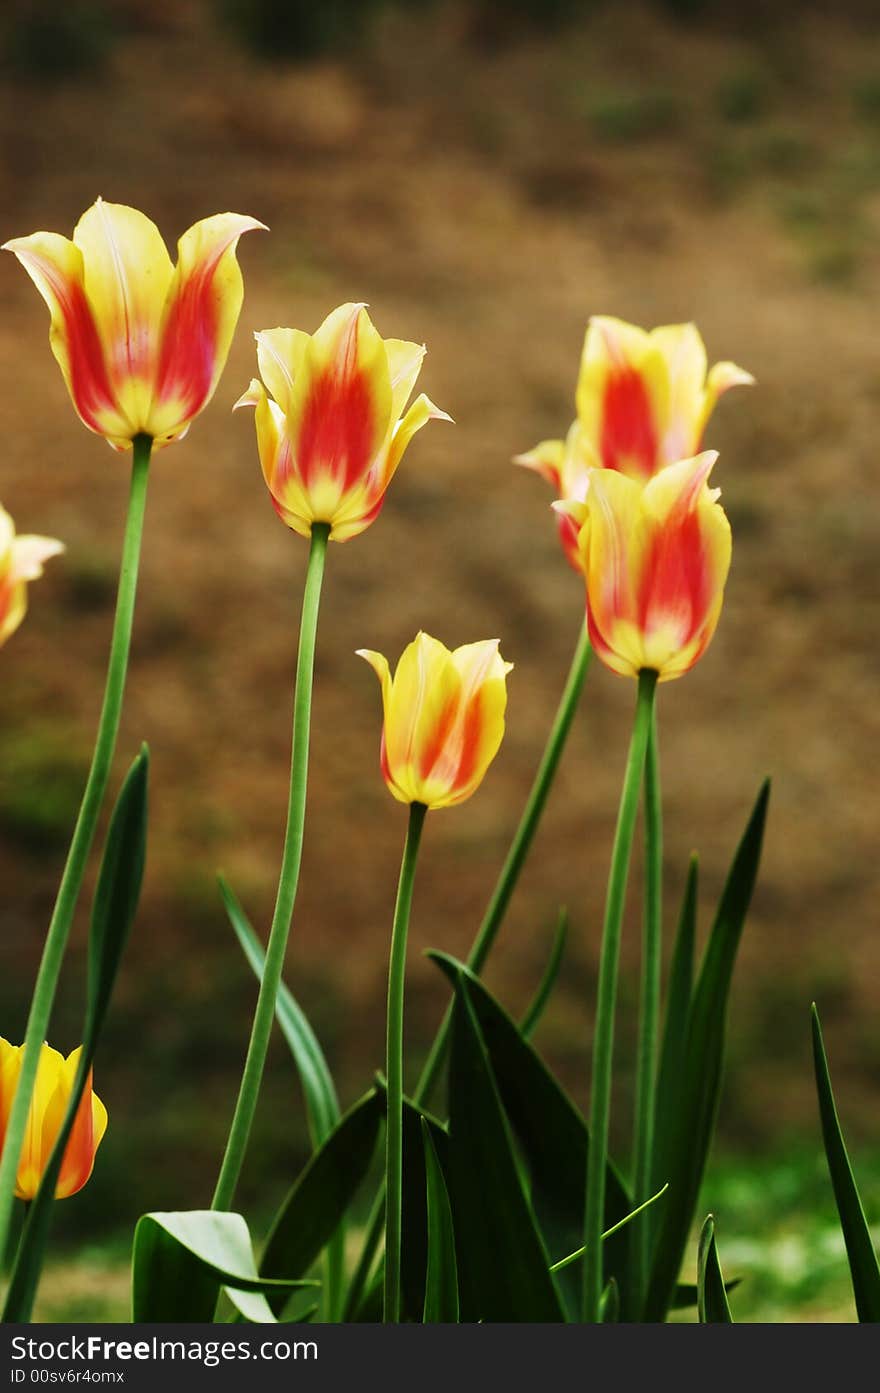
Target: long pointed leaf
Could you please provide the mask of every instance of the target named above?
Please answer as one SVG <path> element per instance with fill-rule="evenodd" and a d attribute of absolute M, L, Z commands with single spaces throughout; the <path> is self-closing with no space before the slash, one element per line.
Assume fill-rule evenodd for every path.
<path fill-rule="evenodd" d="M 340 1111 L 334 1083 L 322 1049 L 305 1014 L 288 988 L 282 983 L 277 997 L 276 1014 L 281 1029 L 294 1057 L 302 1085 L 313 1146 L 318 1148 L 339 1121 Z M 258 980 L 262 980 L 265 952 L 233 891 L 223 877 L 218 877 L 218 883 L 228 917 L 248 961 Z"/>
<path fill-rule="evenodd" d="M 427 1262 L 423 1324 L 458 1323 L 459 1317 L 458 1277 L 452 1212 L 445 1181 L 428 1123 L 421 1119 L 427 1189 Z"/>
<path fill-rule="evenodd" d="M 697 1282 L 699 1323 L 733 1323 L 717 1253 L 713 1215 L 708 1215 L 704 1223 L 700 1235 L 698 1254 L 698 1278 Z"/>
<path fill-rule="evenodd" d="M 488 1053 L 502 1103 L 530 1172 L 532 1202 L 544 1240 L 554 1261 L 564 1257 L 582 1244 L 586 1173 L 589 1151 L 586 1121 L 508 1014 L 462 961 L 434 950 L 428 954 L 457 989 L 465 981 Z M 605 1227 L 609 1229 L 630 1213 L 634 1206 L 617 1169 L 609 1158 L 606 1177 Z M 629 1234 L 624 1229 L 603 1245 L 604 1278 L 616 1277 L 620 1291 L 625 1293 Z M 572 1316 L 579 1308 L 579 1274 L 566 1271 L 558 1281 Z"/>
<path fill-rule="evenodd" d="M 825 1152 L 846 1247 L 859 1322 L 880 1322 L 880 1269 L 845 1143 L 834 1098 L 818 1013 L 814 1002 L 812 1009 L 812 1030 L 814 1063 Z"/>
<path fill-rule="evenodd" d="M 319 1150 L 315 1153 L 280 1207 L 266 1242 L 259 1266 L 261 1275 L 291 1278 L 302 1276 L 331 1239 L 370 1167 L 384 1111 L 384 1100 L 376 1089 L 372 1089 L 345 1114 Z"/>
<path fill-rule="evenodd" d="M 708 1154 L 719 1098 L 727 1006 L 734 964 L 760 861 L 769 793 L 769 780 L 764 782 L 734 858 L 720 901 L 691 1002 L 681 1088 L 667 1160 L 670 1188 L 664 1207 L 664 1217 L 655 1249 L 643 1320 L 662 1321 L 670 1308 L 693 1220 Z"/>
<path fill-rule="evenodd" d="M 550 955 L 546 967 L 532 1001 L 525 1012 L 520 1023 L 520 1030 L 524 1038 L 529 1039 L 533 1033 L 543 1014 L 557 980 L 564 954 L 567 939 L 569 923 L 567 910 L 562 906 L 559 913 Z"/>
<path fill-rule="evenodd" d="M 548 1269 L 548 1258 L 520 1179 L 512 1138 L 466 980 L 462 977 L 457 985 L 453 1019 L 450 1065 L 450 1174 L 462 1314 L 465 1320 L 551 1322 L 564 1320 L 560 1298 Z"/>
<path fill-rule="evenodd" d="M 211 1322 L 220 1288 L 233 1288 L 230 1294 L 247 1320 L 270 1322 L 275 1318 L 264 1297 L 269 1292 L 283 1303 L 294 1288 L 319 1284 L 299 1281 L 277 1281 L 258 1275 L 246 1222 L 240 1214 L 207 1210 L 172 1213 L 153 1213 L 142 1216 L 136 1227 L 132 1260 L 132 1319 L 136 1322 Z"/>
<path fill-rule="evenodd" d="M 146 852 L 149 752 L 144 745 L 124 780 L 110 822 L 93 902 L 88 951 L 88 989 L 82 1050 L 66 1112 L 37 1194 L 29 1209 L 5 1303 L 4 1321 L 29 1321 L 40 1275 L 53 1212 L 55 1191 L 65 1152 L 90 1074 L 120 963 L 134 923 L 141 888 Z"/>

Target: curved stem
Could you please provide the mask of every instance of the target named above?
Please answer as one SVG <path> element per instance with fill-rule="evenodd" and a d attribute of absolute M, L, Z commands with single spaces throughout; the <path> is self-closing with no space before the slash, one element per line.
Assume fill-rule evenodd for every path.
<path fill-rule="evenodd" d="M 399 878 L 390 949 L 387 1018 L 386 1076 L 387 1082 L 385 1246 L 384 1300 L 383 1317 L 384 1323 L 398 1323 L 400 1319 L 402 1182 L 403 1066 L 403 1022 L 406 948 L 417 858 L 427 807 L 419 802 L 410 805 L 409 823 Z"/>
<path fill-rule="evenodd" d="M 467 960 L 472 971 L 480 973 L 491 951 L 533 841 L 563 752 L 590 663 L 592 652 L 585 625 L 582 619 L 577 643 L 561 698 L 519 823 Z M 343 1318 L 351 1320 L 363 1295 L 383 1229 L 384 1191 L 380 1185 L 368 1218 L 362 1251 L 350 1282 Z M 418 1081 L 413 1097 L 416 1104 L 423 1104 L 429 1099 L 441 1071 L 448 1043 L 451 1021 L 451 1007 L 444 1016 Z"/>
<path fill-rule="evenodd" d="M 645 869 L 645 893 L 639 1034 L 638 1039 L 634 1134 L 634 1177 L 633 1198 L 635 1205 L 642 1205 L 650 1195 L 652 1171 L 655 1111 L 655 1083 L 660 1002 L 662 945 L 662 885 L 663 851 L 662 813 L 656 708 L 649 729 L 644 772 Z M 632 1240 L 631 1285 L 631 1311 L 633 1319 L 639 1319 L 649 1261 L 651 1223 L 643 1222 L 636 1226 Z"/>
<path fill-rule="evenodd" d="M 60 971 L 86 865 L 107 786 L 119 728 L 132 630 L 152 440 L 142 435 L 134 438 L 131 483 L 105 689 L 92 761 L 43 950 L 27 1022 L 21 1070 L 6 1133 L 0 1165 L 0 1254 L 6 1249 L 18 1163 L 32 1097 L 42 1043 L 46 1035 Z"/>
<path fill-rule="evenodd" d="M 297 891 L 303 841 L 307 783 L 312 687 L 317 625 L 329 527 L 318 523 L 312 526 L 310 551 L 303 600 L 294 695 L 292 751 L 287 825 L 275 907 L 248 1048 L 235 1110 L 211 1207 L 215 1210 L 230 1209 L 241 1171 L 259 1095 Z"/>
<path fill-rule="evenodd" d="M 637 708 L 621 796 L 607 889 L 599 974 L 597 1009 L 593 1045 L 589 1162 L 587 1170 L 584 1245 L 583 1320 L 597 1323 L 602 1289 L 602 1260 L 601 1237 L 603 1226 L 612 1069 L 614 1022 L 621 932 L 629 864 L 657 680 L 657 672 L 645 669 L 639 675 Z"/>
<path fill-rule="evenodd" d="M 468 967 L 477 974 L 481 972 L 493 946 L 539 825 L 570 729 L 592 655 L 586 627 L 582 622 L 579 638 L 556 714 L 518 826 L 467 960 Z M 443 1064 L 451 1025 L 451 1007 L 445 1015 L 421 1073 L 413 1100 L 423 1104 L 430 1096 Z"/>

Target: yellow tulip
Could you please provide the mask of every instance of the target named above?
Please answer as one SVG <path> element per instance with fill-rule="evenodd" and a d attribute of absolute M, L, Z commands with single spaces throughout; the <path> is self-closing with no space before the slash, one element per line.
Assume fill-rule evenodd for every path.
<path fill-rule="evenodd" d="M 381 338 L 362 304 L 344 304 L 331 313 L 314 335 L 284 327 L 256 333 L 260 380 L 255 378 L 235 406 L 254 406 L 258 449 L 265 481 L 278 516 L 293 530 L 308 538 L 314 522 L 329 524 L 331 540 L 345 541 L 364 531 L 379 513 L 392 478 L 413 435 L 431 419 L 452 419 L 422 394 L 405 410 L 420 370 L 426 348 L 415 343 Z"/>
<path fill-rule="evenodd" d="M 44 562 L 65 550 L 63 544 L 55 539 L 36 535 L 16 535 L 13 520 L 0 505 L 0 647 L 13 634 L 23 620 L 27 606 L 27 584 L 42 575 Z"/>
<path fill-rule="evenodd" d="M 702 335 L 692 323 L 664 326 L 648 331 L 610 316 L 593 316 L 586 331 L 576 395 L 577 416 L 565 440 L 544 440 L 531 451 L 516 457 L 514 461 L 536 471 L 552 485 L 559 500 L 585 501 L 591 469 L 612 469 L 644 484 L 669 464 L 698 455 L 707 423 L 720 396 L 733 386 L 754 383 L 752 375 L 730 362 L 721 362 L 709 369 Z M 566 511 L 558 512 L 560 538 L 570 563 L 579 569 L 577 530 Z"/>
<path fill-rule="evenodd" d="M 3 244 L 17 256 L 51 309 L 50 342 L 76 410 L 84 424 L 118 449 L 126 449 L 137 435 L 148 435 L 156 448 L 183 437 L 191 423 L 211 399 L 223 370 L 242 304 L 244 282 L 235 256 L 240 235 L 265 225 L 250 217 L 228 212 L 196 222 L 179 240 L 176 268 L 155 224 L 137 209 L 99 200 L 80 218 L 71 240 L 57 233 L 39 232 Z"/>
<path fill-rule="evenodd" d="M 18 1199 L 31 1200 L 35 1197 L 67 1111 L 82 1048 L 75 1049 L 67 1058 L 44 1042 L 41 1049 L 36 1081 L 18 1167 L 15 1192 Z M 64 1155 L 56 1187 L 56 1199 L 72 1196 L 86 1184 L 92 1172 L 95 1155 L 107 1127 L 107 1113 L 103 1103 L 92 1090 L 90 1074 Z M 4 1139 L 21 1069 L 23 1047 L 12 1045 L 0 1037 L 0 1148 Z"/>
<path fill-rule="evenodd" d="M 588 631 L 594 650 L 607 666 L 619 674 L 636 677 L 644 669 L 657 671 L 660 681 L 672 680 L 690 669 L 706 649 L 718 623 L 731 556 L 731 533 L 728 519 L 717 500 L 721 490 L 708 488 L 707 478 L 718 455 L 709 451 L 664 468 L 644 485 L 614 470 L 592 470 L 586 503 L 558 504 L 580 523 L 579 540 L 581 567 L 586 578 Z"/>
<path fill-rule="evenodd" d="M 384 721 L 381 748 L 381 767 L 387 786 L 395 798 L 404 803 L 421 803 L 431 809 L 453 806 L 468 799 L 480 785 L 501 744 L 505 728 L 506 676 L 513 666 L 500 658 L 497 639 L 468 644 L 451 652 L 439 641 L 422 632 L 403 651 L 393 678 L 385 656 L 370 650 L 357 650 L 378 675 L 382 690 Z"/>

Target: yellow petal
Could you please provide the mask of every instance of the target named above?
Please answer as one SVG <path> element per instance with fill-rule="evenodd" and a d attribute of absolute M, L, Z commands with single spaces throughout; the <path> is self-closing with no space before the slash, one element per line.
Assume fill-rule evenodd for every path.
<path fill-rule="evenodd" d="M 562 470 L 565 448 L 565 441 L 561 439 L 547 439 L 539 442 L 533 449 L 513 457 L 514 463 L 534 471 L 540 475 L 560 494 L 562 490 Z"/>
<path fill-rule="evenodd" d="M 40 232 L 5 243 L 3 249 L 12 251 L 23 265 L 50 309 L 50 345 L 61 370 L 77 413 L 88 428 L 118 444 L 129 442 L 136 428 L 119 403 L 105 363 L 103 343 L 85 291 L 83 257 L 78 245 L 58 234 Z"/>
<path fill-rule="evenodd" d="M 266 386 L 282 410 L 286 412 L 289 408 L 291 391 L 294 379 L 299 371 L 306 351 L 310 336 L 304 332 L 296 329 L 279 327 L 274 329 L 258 331 L 255 335 L 260 373 Z"/>
<path fill-rule="evenodd" d="M 152 410 L 144 428 L 160 445 L 179 435 L 212 398 L 224 367 L 243 301 L 243 281 L 236 257 L 237 241 L 246 231 L 266 228 L 260 221 L 245 215 L 224 212 L 197 222 L 179 239 L 177 265 L 169 286 L 161 322 L 159 356 Z"/>
<path fill-rule="evenodd" d="M 391 407 L 390 416 L 392 428 L 404 411 L 417 379 L 426 353 L 426 346 L 403 340 L 389 339 L 385 342 L 391 388 Z"/>
<path fill-rule="evenodd" d="M 173 273 L 172 262 L 157 226 L 139 210 L 99 199 L 78 222 L 72 239 L 82 253 L 85 292 L 91 307 L 103 349 L 104 360 L 118 406 L 126 418 L 133 434 L 148 429 L 158 360 L 160 324 Z"/>
<path fill-rule="evenodd" d="M 44 563 L 51 558 L 64 552 L 65 548 L 64 544 L 56 539 L 30 534 L 17 535 L 13 543 L 10 571 L 10 578 L 14 581 L 32 581 L 42 576 Z"/>

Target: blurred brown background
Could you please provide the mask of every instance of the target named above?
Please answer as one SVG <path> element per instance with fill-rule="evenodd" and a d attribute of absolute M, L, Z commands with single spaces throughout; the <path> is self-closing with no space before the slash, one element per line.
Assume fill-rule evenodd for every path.
<path fill-rule="evenodd" d="M 379 521 L 359 540 L 331 549 L 319 637 L 309 823 L 287 977 L 316 1027 L 347 1103 L 382 1063 L 387 942 L 405 816 L 378 775 L 379 689 L 353 649 L 376 647 L 394 659 L 420 626 L 452 645 L 496 634 L 512 662 L 507 740 L 478 797 L 429 821 L 414 909 L 407 1028 L 412 1068 L 423 1057 L 446 997 L 423 947 L 466 953 L 501 863 L 553 715 L 582 614 L 582 589 L 558 552 L 547 489 L 509 458 L 569 425 L 581 338 L 590 313 L 613 313 L 645 325 L 696 319 L 712 360 L 735 358 L 759 380 L 723 400 L 707 434 L 735 534 L 734 562 L 719 634 L 697 670 L 660 693 L 670 921 L 691 847 L 702 853 L 704 927 L 761 776 L 775 776 L 766 858 L 737 973 L 721 1134 L 728 1146 L 819 1145 L 808 1043 L 809 1001 L 819 1000 L 851 1138 L 876 1145 L 880 1068 L 877 773 L 880 598 L 877 436 L 880 419 L 880 30 L 866 7 L 753 6 L 547 3 L 134 4 L 7 4 L 0 94 L 2 239 L 45 228 L 67 233 L 96 195 L 144 208 L 172 244 L 192 221 L 225 208 L 256 215 L 272 228 L 241 243 L 247 297 L 228 366 L 210 410 L 153 467 L 139 602 L 117 777 L 145 738 L 153 755 L 151 843 L 142 909 L 96 1074 L 111 1116 L 100 1176 L 65 1223 L 128 1227 L 141 1210 L 208 1203 L 228 1124 L 256 992 L 215 893 L 222 867 L 263 934 L 271 915 L 286 805 L 292 676 L 306 545 L 275 520 L 260 475 L 251 421 L 229 410 L 256 367 L 251 331 L 281 323 L 312 329 L 342 300 L 365 299 L 382 334 L 427 342 L 421 385 L 457 422 L 433 425 L 413 441 Z M 127 488 L 127 464 L 77 422 L 47 344 L 47 311 L 12 257 L 0 261 L 0 497 L 21 530 L 60 536 L 69 551 L 32 590 L 28 621 L 0 656 L 0 1022 L 18 1040 L 93 738 L 105 665 Z M 572 911 L 571 950 L 538 1042 L 583 1102 L 604 883 L 634 694 L 633 686 L 594 668 L 557 787 L 487 977 L 511 1009 L 521 1010 L 542 970 L 558 904 Z M 276 1197 L 305 1153 L 303 1107 L 283 1043 L 276 1041 L 242 1197 Z M 639 936 L 635 893 L 626 933 L 615 1123 L 626 1148 Z M 79 1040 L 86 913 L 80 914 L 51 1033 L 66 1050 Z"/>

